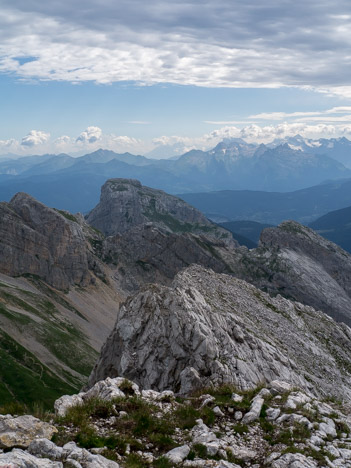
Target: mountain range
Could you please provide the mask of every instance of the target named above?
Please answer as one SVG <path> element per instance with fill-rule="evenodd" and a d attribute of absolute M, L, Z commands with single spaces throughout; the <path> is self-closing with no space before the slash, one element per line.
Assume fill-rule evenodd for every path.
<path fill-rule="evenodd" d="M 349 436 L 351 425 L 346 406 L 335 402 L 350 399 L 351 313 L 351 255 L 310 228 L 291 220 L 262 230 L 256 249 L 240 246 L 229 231 L 207 219 L 203 213 L 176 196 L 145 186 L 136 179 L 112 178 L 103 183 L 99 202 L 86 216 L 48 207 L 22 191 L 0 207 L 0 462 L 36 468 L 66 466 L 112 468 L 149 465 L 157 467 L 186 466 L 211 466 L 215 468 L 255 467 L 259 463 L 275 468 L 331 466 L 326 460 L 342 460 L 334 466 L 346 467 L 351 455 Z M 29 416 L 10 416 L 35 408 L 39 399 L 46 410 L 55 404 L 57 415 L 45 414 L 48 423 Z M 329 215 L 319 221 L 319 228 L 346 222 L 348 211 Z M 228 228 L 240 228 L 257 241 L 259 223 L 232 223 Z"/>
<path fill-rule="evenodd" d="M 74 212 L 86 212 L 92 209 L 98 201 L 100 187 L 108 178 L 115 177 L 134 178 L 140 180 L 143 184 L 173 193 L 206 192 L 220 190 L 247 190 L 288 192 L 306 188 L 330 180 L 338 180 L 351 178 L 351 170 L 340 161 L 347 163 L 347 156 L 351 143 L 347 139 L 311 141 L 303 140 L 298 136 L 289 141 L 277 142 L 273 145 L 253 145 L 237 139 L 225 140 L 209 151 L 192 150 L 175 159 L 162 160 L 150 159 L 128 153 L 118 154 L 108 150 L 99 150 L 83 156 L 74 158 L 66 154 L 34 156 L 13 159 L 9 158 L 0 161 L 0 199 L 8 200 L 19 191 L 25 191 L 48 205 Z"/>

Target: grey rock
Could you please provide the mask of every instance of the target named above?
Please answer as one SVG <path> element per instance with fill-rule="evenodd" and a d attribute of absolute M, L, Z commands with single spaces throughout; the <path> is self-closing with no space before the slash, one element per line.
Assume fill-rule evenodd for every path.
<path fill-rule="evenodd" d="M 10 452 L 0 454 L 0 467 L 17 468 L 63 468 L 63 463 L 56 461 L 52 461 L 46 458 L 38 458 L 23 450 L 19 449 L 14 449 Z"/>
<path fill-rule="evenodd" d="M 287 382 L 286 382 L 279 380 L 274 380 L 270 382 L 269 386 L 273 395 L 275 395 L 290 392 L 292 389 L 292 385 Z"/>
<path fill-rule="evenodd" d="M 179 198 L 159 190 L 143 186 L 139 181 L 131 179 L 109 179 L 102 187 L 100 201 L 98 205 L 91 211 L 87 217 L 87 222 L 91 225 L 103 232 L 107 236 L 111 236 L 128 231 L 133 227 L 144 224 L 148 222 L 157 222 L 165 228 L 172 231 L 175 223 L 181 224 L 189 223 L 211 227 L 214 225 L 199 211 Z"/>
<path fill-rule="evenodd" d="M 30 415 L 25 415 L 17 417 L 9 418 L 0 420 L 0 448 L 8 449 L 14 447 L 23 448 L 27 448 L 34 439 L 41 438 L 46 438 L 51 439 L 52 435 L 57 432 L 57 429 L 53 426 Z"/>
<path fill-rule="evenodd" d="M 32 441 L 28 447 L 28 452 L 31 454 L 40 458 L 48 458 L 51 460 L 62 460 L 63 456 L 63 448 L 58 446 L 46 438 L 38 439 Z"/>
<path fill-rule="evenodd" d="M 264 401 L 264 399 L 260 397 L 255 397 L 252 402 L 250 408 L 249 412 L 245 414 L 242 420 L 243 424 L 247 424 L 251 423 L 255 421 L 259 418 L 262 408 Z"/>
<path fill-rule="evenodd" d="M 120 308 L 114 329 L 102 349 L 100 357 L 89 379 L 89 387 L 109 376 L 123 376 L 146 388 L 151 388 L 158 391 L 170 389 L 188 393 L 192 390 L 192 384 L 204 386 L 232 383 L 242 389 L 250 388 L 263 381 L 283 380 L 308 392 L 320 392 L 351 397 L 351 378 L 342 363 L 351 360 L 351 331 L 343 324 L 338 324 L 323 313 L 280 297 L 273 298 L 241 280 L 196 266 L 191 266 L 178 274 L 170 287 L 151 285 L 127 300 Z M 231 331 L 234 324 L 239 324 L 245 336 L 244 342 L 237 342 Z M 294 395 L 289 399 L 295 404 L 306 402 L 311 397 Z M 329 335 L 329 346 L 325 340 L 325 335 Z M 332 345 L 333 353 L 329 353 Z"/>
<path fill-rule="evenodd" d="M 213 411 L 216 416 L 220 416 L 220 417 L 224 416 L 224 414 L 218 406 L 217 406 L 213 408 Z"/>
<path fill-rule="evenodd" d="M 240 411 L 236 411 L 234 415 L 235 420 L 238 421 L 242 419 L 243 417 L 243 413 Z"/>
<path fill-rule="evenodd" d="M 141 185 L 138 181 L 126 179 L 110 179 L 102 186 L 100 202 L 88 215 L 87 222 L 104 233 L 107 237 L 102 243 L 100 255 L 103 260 L 115 268 L 114 278 L 123 289 L 129 291 L 137 290 L 143 283 L 158 282 L 168 285 L 179 270 L 193 263 L 201 264 L 212 268 L 216 271 L 230 271 L 225 259 L 238 245 L 229 232 L 208 220 L 203 214 L 177 197 Z"/>
<path fill-rule="evenodd" d="M 66 415 L 68 409 L 74 406 L 75 406 L 79 405 L 84 403 L 83 402 L 82 393 L 74 395 L 64 395 L 55 401 L 54 406 L 55 411 L 56 415 L 62 417 Z"/>
<path fill-rule="evenodd" d="M 271 465 L 272 468 L 315 468 L 319 465 L 316 462 L 306 457 L 302 454 L 297 453 L 293 454 L 288 453 L 284 455 L 278 459 L 273 461 Z"/>
<path fill-rule="evenodd" d="M 82 226 L 74 220 L 72 215 L 67 216 L 53 209 L 47 207 L 30 196 L 24 193 L 17 193 L 9 203 L 4 202 L 0 203 L 0 272 L 12 276 L 27 274 L 37 275 L 49 284 L 57 289 L 66 290 L 72 285 L 86 286 L 90 284 L 94 277 L 93 271 L 95 267 L 98 273 L 103 275 L 102 270 L 91 251 L 91 247 L 87 241 Z"/>
<path fill-rule="evenodd" d="M 272 421 L 276 420 L 279 416 L 281 411 L 280 410 L 279 408 L 269 408 L 266 410 L 267 418 L 268 420 Z"/>
<path fill-rule="evenodd" d="M 182 445 L 184 446 L 174 448 L 174 449 L 166 453 L 165 456 L 170 462 L 175 464 L 180 463 L 187 457 L 190 451 L 190 447 L 187 445 Z"/>
<path fill-rule="evenodd" d="M 337 437 L 337 434 L 334 421 L 330 419 L 327 419 L 326 422 L 323 422 L 319 424 L 319 430 L 332 437 L 335 438 Z"/>
<path fill-rule="evenodd" d="M 236 258 L 232 257 L 230 265 L 236 275 L 273 294 L 283 293 L 285 296 L 323 311 L 338 321 L 351 325 L 351 255 L 333 243 L 320 236 L 312 230 L 294 221 L 285 221 L 277 227 L 264 229 L 261 234 L 259 247 L 246 252 L 238 250 Z"/>

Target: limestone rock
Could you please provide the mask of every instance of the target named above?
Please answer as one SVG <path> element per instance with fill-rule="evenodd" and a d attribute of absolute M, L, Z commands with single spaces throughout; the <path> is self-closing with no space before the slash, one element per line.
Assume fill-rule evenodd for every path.
<path fill-rule="evenodd" d="M 311 229 L 293 221 L 286 221 L 274 228 L 267 228 L 262 231 L 258 248 L 248 251 L 238 250 L 235 255 L 229 261 L 230 265 L 236 276 L 240 277 L 272 294 L 280 294 L 323 311 L 337 320 L 351 325 L 351 255 L 335 244 L 320 236 Z"/>
<path fill-rule="evenodd" d="M 30 196 L 24 193 L 17 193 L 9 203 L 4 202 L 0 203 L 0 272 L 12 276 L 27 274 L 37 275 L 49 284 L 57 289 L 66 290 L 72 285 L 87 286 L 92 280 L 94 276 L 91 270 L 96 267 L 102 275 L 102 270 L 98 267 L 97 262 L 91 252 L 83 231 L 82 227 L 72 215 L 66 215 L 56 210 L 47 207 Z"/>
<path fill-rule="evenodd" d="M 287 453 L 278 459 L 274 461 L 271 465 L 272 468 L 317 468 L 318 464 L 314 461 L 299 453 L 293 454 Z"/>
<path fill-rule="evenodd" d="M 8 449 L 14 447 L 23 448 L 27 448 L 32 441 L 38 438 L 46 438 L 50 439 L 57 430 L 55 427 L 32 416 L 28 415 L 3 419 L 0 420 L 0 448 Z"/>
<path fill-rule="evenodd" d="M 343 324 L 338 324 L 323 313 L 281 297 L 273 298 L 241 280 L 196 266 L 191 266 L 178 274 L 170 287 L 151 285 L 128 299 L 119 311 L 114 329 L 102 349 L 100 357 L 89 379 L 89 387 L 106 377 L 125 376 L 142 387 L 157 390 L 171 389 L 177 392 L 187 393 L 192 390 L 192 383 L 204 387 L 214 384 L 231 383 L 244 390 L 265 381 L 284 380 L 290 385 L 298 386 L 308 392 L 319 392 L 327 394 L 351 395 L 351 379 L 343 364 L 349 362 L 351 355 L 351 331 Z M 239 326 L 245 339 L 237 341 L 232 329 Z M 282 391 L 290 387 L 280 385 Z M 329 338 L 327 346 L 325 338 L 326 334 Z"/>
<path fill-rule="evenodd" d="M 257 420 L 259 418 L 264 401 L 264 399 L 260 397 L 255 397 L 257 398 L 254 398 L 251 404 L 249 412 L 244 415 L 242 422 L 243 424 L 247 424 Z"/>
<path fill-rule="evenodd" d="M 182 445 L 184 446 L 174 448 L 174 449 L 166 453 L 165 457 L 172 463 L 177 464 L 177 463 L 181 463 L 188 455 L 190 451 L 190 447 L 187 445 Z"/>
<path fill-rule="evenodd" d="M 160 190 L 153 189 L 142 185 L 139 181 L 131 179 L 109 179 L 102 187 L 101 192 L 100 203 L 91 211 L 87 217 L 87 222 L 91 225 L 103 232 L 106 236 L 110 236 L 125 232 L 138 225 L 144 224 L 148 222 L 155 222 L 172 231 L 183 226 L 186 230 L 186 222 L 195 225 L 202 225 L 210 228 L 214 226 L 202 213 L 179 198 L 168 194 Z"/>
<path fill-rule="evenodd" d="M 102 259 L 115 269 L 114 277 L 122 289 L 130 291 L 139 289 L 140 285 L 150 282 L 160 282 L 167 285 L 179 270 L 195 262 L 211 268 L 219 272 L 230 271 L 225 259 L 238 245 L 229 232 L 206 219 L 203 214 L 177 197 L 141 185 L 138 181 L 126 179 L 111 179 L 106 182 L 102 188 L 100 202 L 88 215 L 87 222 L 104 233 L 107 237 L 102 243 L 100 255 Z"/>
<path fill-rule="evenodd" d="M 57 416 L 61 416 L 61 417 L 65 416 L 66 413 L 69 408 L 83 403 L 82 393 L 75 395 L 64 395 L 55 401 L 54 406 L 55 412 Z"/>
<path fill-rule="evenodd" d="M 63 463 L 56 461 L 52 461 L 46 458 L 38 458 L 23 450 L 19 449 L 13 449 L 12 451 L 0 455 L 0 467 L 17 468 L 63 468 Z"/>

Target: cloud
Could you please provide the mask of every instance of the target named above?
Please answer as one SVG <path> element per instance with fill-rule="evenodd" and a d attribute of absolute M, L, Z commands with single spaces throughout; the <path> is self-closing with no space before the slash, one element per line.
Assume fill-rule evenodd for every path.
<path fill-rule="evenodd" d="M 50 135 L 49 133 L 46 133 L 42 131 L 32 130 L 27 135 L 22 138 L 21 145 L 27 147 L 31 147 L 44 144 L 45 143 L 49 141 Z"/>
<path fill-rule="evenodd" d="M 226 125 L 199 136 L 162 135 L 151 140 L 144 140 L 125 135 L 117 135 L 113 133 L 104 133 L 100 127 L 90 126 L 76 137 L 65 135 L 50 140 L 50 135 L 42 131 L 33 130 L 19 140 L 14 139 L 0 140 L 0 154 L 14 153 L 21 155 L 33 154 L 35 147 L 35 154 L 56 153 L 66 153 L 76 155 L 82 155 L 96 150 L 100 148 L 108 149 L 120 153 L 129 152 L 135 154 L 147 154 L 157 148 L 158 153 L 162 153 L 161 147 L 165 147 L 165 154 L 182 154 L 193 149 L 207 150 L 212 148 L 224 139 L 240 138 L 250 143 L 269 143 L 276 139 L 282 139 L 299 134 L 304 137 L 310 139 L 328 138 L 345 136 L 351 139 L 351 120 L 347 122 L 311 122 L 287 121 L 276 124 L 261 125 L 250 123 L 241 127 Z M 339 109 L 332 111 L 338 113 Z"/>
<path fill-rule="evenodd" d="M 99 142 L 97 141 L 101 140 L 102 130 L 98 127 L 92 126 L 90 126 L 77 137 L 76 142 L 87 143 L 91 144 L 94 143 Z"/>
<path fill-rule="evenodd" d="M 351 97 L 350 75 L 351 63 L 349 52 L 351 45 L 349 3 L 345 0 L 335 0 L 331 9 L 330 1 L 308 2 L 304 0 L 268 1 L 250 0 L 243 2 L 228 0 L 181 0 L 174 2 L 167 0 L 151 0 L 147 3 L 140 0 L 103 0 L 97 4 L 96 0 L 48 2 L 37 0 L 3 0 L 0 15 L 0 71 L 16 74 L 26 79 L 53 80 L 76 82 L 89 81 L 108 83 L 119 81 L 135 81 L 146 84 L 166 82 L 200 86 L 210 86 L 271 88 L 285 86 L 301 87 Z"/>

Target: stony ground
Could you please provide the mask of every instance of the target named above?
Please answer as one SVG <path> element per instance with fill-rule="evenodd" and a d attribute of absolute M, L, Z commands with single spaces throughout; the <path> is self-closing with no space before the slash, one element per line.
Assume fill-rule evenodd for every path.
<path fill-rule="evenodd" d="M 157 392 L 150 390 L 140 390 L 137 385 L 122 378 L 107 379 L 98 383 L 86 393 L 61 398 L 55 402 L 55 415 L 47 413 L 45 422 L 28 415 L 15 417 L 8 414 L 0 417 L 0 467 L 8 466 L 22 468 L 52 467 L 115 468 L 119 466 L 133 468 L 153 467 L 164 468 L 175 466 L 233 468 L 243 467 L 302 468 L 329 467 L 351 467 L 351 419 L 344 405 L 335 401 L 321 401 L 281 381 L 273 381 L 266 387 L 240 392 L 230 386 L 206 389 L 186 398 L 177 398 L 172 391 Z"/>

